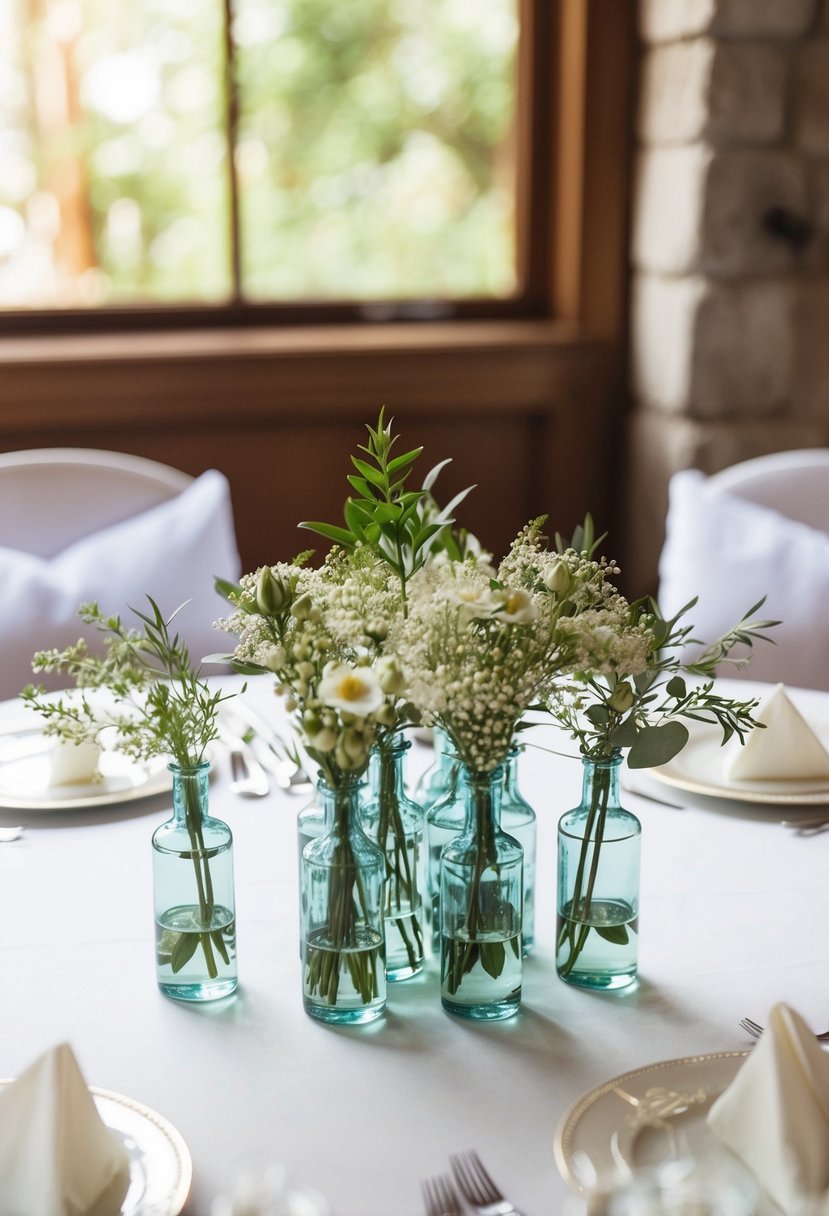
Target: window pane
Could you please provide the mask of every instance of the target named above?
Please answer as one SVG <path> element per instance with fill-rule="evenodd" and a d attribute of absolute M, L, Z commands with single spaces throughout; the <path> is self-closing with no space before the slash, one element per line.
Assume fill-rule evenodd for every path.
<path fill-rule="evenodd" d="M 222 61 L 222 10 L 216 0 L 4 0 L 0 8 L 0 306 L 73 307 L 153 301 L 218 300 L 230 293 L 229 227 Z"/>
<path fill-rule="evenodd" d="M 242 277 L 244 295 L 254 299 L 508 296 L 516 290 L 516 225 L 515 55 L 518 32 L 517 0 L 238 0 L 234 24 L 241 116 L 236 161 L 240 182 Z"/>

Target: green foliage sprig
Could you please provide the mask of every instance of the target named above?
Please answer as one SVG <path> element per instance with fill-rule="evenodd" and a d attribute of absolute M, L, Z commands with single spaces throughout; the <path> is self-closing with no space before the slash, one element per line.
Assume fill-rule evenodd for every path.
<path fill-rule="evenodd" d="M 462 490 L 437 516 L 427 500 L 437 475 L 449 461 L 444 461 L 431 470 L 421 489 L 407 489 L 406 484 L 423 449 L 419 447 L 393 457 L 392 451 L 399 438 L 391 432 L 393 420 L 384 423 L 384 409 L 381 409 L 376 427 L 367 426 L 368 444 L 358 446 L 367 459 L 352 455 L 351 460 L 356 471 L 346 478 L 357 496 L 347 497 L 344 507 L 345 527 L 317 521 L 302 521 L 299 526 L 314 531 L 350 552 L 362 544 L 393 569 L 399 579 L 404 608 L 407 602 L 407 582 L 427 561 L 433 540 L 452 522 L 451 513 L 472 487 Z"/>
<path fill-rule="evenodd" d="M 43 688 L 30 685 L 22 691 L 22 700 L 46 719 L 45 732 L 73 742 L 96 741 L 103 727 L 113 727 L 117 732 L 119 750 L 141 761 L 168 755 L 184 768 L 196 767 L 204 758 L 207 747 L 217 736 L 218 706 L 233 695 L 210 690 L 192 663 L 187 646 L 169 627 L 180 608 L 166 620 L 155 601 L 148 595 L 149 613 L 132 609 L 144 628 L 136 629 L 125 626 L 118 615 L 105 616 L 95 602 L 81 605 L 78 615 L 85 624 L 91 625 L 103 636 L 104 654 L 91 653 L 84 639 L 64 649 L 37 652 L 31 661 L 34 672 L 58 672 L 71 676 L 81 694 L 55 698 L 46 694 Z M 103 689 L 109 694 L 108 707 L 86 695 L 90 689 Z"/>

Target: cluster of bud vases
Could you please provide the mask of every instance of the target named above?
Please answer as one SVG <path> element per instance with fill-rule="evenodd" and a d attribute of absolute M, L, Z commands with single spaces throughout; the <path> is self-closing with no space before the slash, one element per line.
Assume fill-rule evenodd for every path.
<path fill-rule="evenodd" d="M 523 958 L 533 947 L 534 912 L 535 814 L 517 788 L 517 747 L 505 767 L 486 774 L 469 774 L 450 752 L 443 734 L 435 731 L 435 761 L 407 795 L 404 764 L 411 746 L 400 731 L 374 753 L 367 776 L 334 791 L 320 779 L 313 801 L 299 812 L 297 823 L 300 873 L 300 942 L 305 1012 L 328 1023 L 361 1023 L 381 1017 L 386 1003 L 386 984 L 408 980 L 430 967 L 429 954 L 440 969 L 442 1004 L 451 1014 L 488 1021 L 511 1016 L 520 1005 Z"/>

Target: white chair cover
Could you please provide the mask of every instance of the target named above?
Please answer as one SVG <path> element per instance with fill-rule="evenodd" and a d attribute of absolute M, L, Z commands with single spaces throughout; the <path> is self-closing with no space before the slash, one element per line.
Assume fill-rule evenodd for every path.
<path fill-rule="evenodd" d="M 127 468 L 134 459 L 97 453 L 92 463 L 72 458 L 63 466 L 52 451 L 42 466 L 33 461 L 0 465 L 0 583 L 3 587 L 3 611 L 0 615 L 0 698 L 15 696 L 32 677 L 30 657 L 37 650 L 63 647 L 88 633 L 76 617 L 80 603 L 95 599 L 106 613 L 119 613 L 126 623 L 136 623 L 128 608 L 147 609 L 150 594 L 166 615 L 189 600 L 174 624 L 196 659 L 228 648 L 229 639 L 213 626 L 225 609 L 213 586 L 214 575 L 234 580 L 240 572 L 228 483 L 222 474 L 212 469 L 195 480 L 170 468 L 165 484 L 163 466 Z"/>
<path fill-rule="evenodd" d="M 752 648 L 750 664 L 743 673 L 725 665 L 720 673 L 797 686 L 829 689 L 829 490 L 829 452 L 782 453 L 743 464 L 709 478 L 696 470 L 679 471 L 671 480 L 665 542 L 660 559 L 659 607 L 670 616 L 696 595 L 700 600 L 686 619 L 694 624 L 694 635 L 708 643 L 724 633 L 762 596 L 767 597 L 759 615 L 783 622 L 768 633 L 776 645 L 759 642 Z"/>

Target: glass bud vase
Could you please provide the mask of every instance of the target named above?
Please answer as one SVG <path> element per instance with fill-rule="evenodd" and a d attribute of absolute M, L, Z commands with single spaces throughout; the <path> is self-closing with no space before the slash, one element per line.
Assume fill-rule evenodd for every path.
<path fill-rule="evenodd" d="M 466 799 L 462 765 L 456 756 L 446 754 L 450 774 L 445 794 L 428 809 L 425 819 L 426 886 L 427 905 L 431 929 L 430 936 L 432 953 L 436 956 L 440 953 L 440 863 L 443 847 L 462 833 L 466 818 Z"/>
<path fill-rule="evenodd" d="M 404 762 L 411 745 L 399 731 L 377 744 L 372 758 L 371 789 L 362 806 L 362 822 L 367 835 L 378 845 L 386 860 L 385 909 L 386 977 L 388 981 L 404 980 L 418 974 L 424 967 L 424 919 L 422 901 L 424 859 L 423 854 L 423 832 L 424 820 L 422 808 L 406 796 L 404 784 Z"/>
<path fill-rule="evenodd" d="M 521 941 L 523 870 L 523 851 L 519 842 L 500 829 L 503 771 L 500 767 L 484 773 L 464 770 L 466 816 L 463 832 L 444 846 L 441 858 L 440 914 L 441 924 L 441 994 L 443 1007 L 451 1013 L 479 1020 L 504 1019 L 514 1014 L 520 1007 L 523 963 Z"/>
<path fill-rule="evenodd" d="M 426 812 L 435 804 L 455 792 L 457 781 L 457 760 L 453 753 L 450 741 L 445 731 L 436 725 L 433 729 L 433 742 L 434 758 L 432 763 L 421 775 L 416 784 L 412 793 L 413 800 Z"/>
<path fill-rule="evenodd" d="M 336 788 L 328 785 L 320 776 L 317 793 L 325 814 L 325 832 L 304 846 L 300 865 L 301 925 L 304 1008 L 310 1016 L 326 1023 L 350 1024 L 369 1022 L 381 1016 L 386 1006 L 384 911 L 385 858 L 379 848 L 365 835 L 360 819 L 360 780 L 346 780 Z"/>
<path fill-rule="evenodd" d="M 581 804 L 561 817 L 558 828 L 558 900 L 556 968 L 560 977 L 568 983 L 592 989 L 618 989 L 634 983 L 637 973 L 641 826 L 637 817 L 620 806 L 619 798 L 619 773 L 622 757 L 617 752 L 605 760 L 583 759 L 583 787 Z"/>
<path fill-rule="evenodd" d="M 209 761 L 190 768 L 169 764 L 173 777 L 173 816 L 154 831 L 152 839 L 157 979 L 161 991 L 174 999 L 189 1001 L 210 1001 L 233 994 L 237 986 L 235 907 L 232 846 L 232 834 L 228 825 L 208 814 Z"/>
<path fill-rule="evenodd" d="M 504 830 L 521 843 L 524 854 L 523 889 L 522 945 L 523 954 L 526 958 L 534 949 L 534 893 L 537 825 L 535 811 L 525 799 L 518 786 L 518 761 L 524 747 L 515 744 L 511 749 L 504 767 L 504 787 L 502 805 L 501 823 Z"/>

